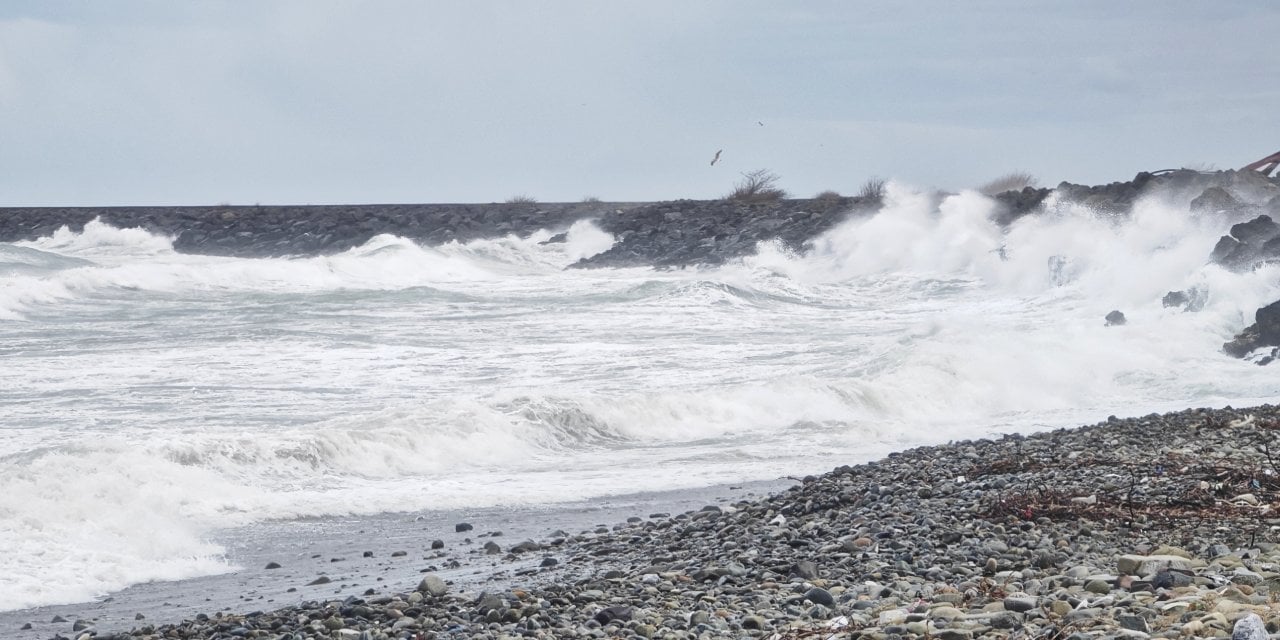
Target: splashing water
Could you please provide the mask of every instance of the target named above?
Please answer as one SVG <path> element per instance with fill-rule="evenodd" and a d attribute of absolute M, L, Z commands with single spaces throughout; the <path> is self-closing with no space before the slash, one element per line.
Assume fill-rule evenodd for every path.
<path fill-rule="evenodd" d="M 1004 230 L 991 221 L 995 203 L 974 192 L 942 197 L 891 183 L 881 212 L 847 220 L 797 256 L 770 242 L 748 259 L 713 269 L 563 269 L 612 245 L 612 238 L 586 221 L 574 225 L 564 242 L 548 242 L 552 233 L 425 247 L 388 235 L 332 257 L 246 259 L 177 254 L 169 238 L 94 223 L 32 242 L 0 246 L 0 404 L 0 548 L 0 602 L 11 608 L 88 599 L 139 582 L 231 571 L 212 535 L 270 519 L 479 505 L 532 504 L 633 491 L 681 488 L 823 471 L 918 444 L 1079 424 L 1117 414 L 1275 400 L 1278 388 L 1268 370 L 1220 355 L 1219 346 L 1280 291 L 1274 266 L 1235 275 L 1205 259 L 1226 224 L 1150 198 L 1121 221 L 1061 202 Z M 1160 306 L 1164 292 L 1194 288 L 1208 294 L 1198 314 Z M 1116 308 L 1131 320 L 1124 327 L 1105 327 L 1102 317 Z"/>

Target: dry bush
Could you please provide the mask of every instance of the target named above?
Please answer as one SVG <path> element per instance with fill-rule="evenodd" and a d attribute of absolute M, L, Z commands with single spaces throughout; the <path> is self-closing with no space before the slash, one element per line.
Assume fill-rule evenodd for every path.
<path fill-rule="evenodd" d="M 513 196 L 505 201 L 510 204 L 535 204 L 538 202 L 536 198 L 523 194 Z"/>
<path fill-rule="evenodd" d="M 883 200 L 885 194 L 886 180 L 876 177 L 867 180 L 862 186 L 857 197 L 864 200 L 879 202 Z"/>
<path fill-rule="evenodd" d="M 833 201 L 842 199 L 841 194 L 833 190 L 826 190 L 817 194 L 814 198 L 815 200 L 828 201 Z"/>
<path fill-rule="evenodd" d="M 978 192 L 988 196 L 994 196 L 1009 191 L 1020 191 L 1027 187 L 1034 187 L 1038 184 L 1036 178 L 1028 172 L 1016 171 L 997 178 L 979 187 Z"/>
<path fill-rule="evenodd" d="M 598 204 L 602 202 L 600 198 L 593 196 L 587 196 L 582 198 L 581 202 L 587 204 Z"/>
<path fill-rule="evenodd" d="M 788 195 L 786 191 L 776 186 L 779 176 L 764 169 L 759 169 L 750 172 L 742 173 L 743 179 L 736 184 L 734 190 L 725 198 L 732 201 L 750 203 L 773 202 L 783 199 Z"/>

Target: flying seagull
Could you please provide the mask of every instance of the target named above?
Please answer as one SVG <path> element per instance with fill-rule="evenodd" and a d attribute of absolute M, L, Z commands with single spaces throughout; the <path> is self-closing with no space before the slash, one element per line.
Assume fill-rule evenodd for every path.
<path fill-rule="evenodd" d="M 709 165 L 714 166 L 719 159 L 723 150 L 721 149 L 716 151 L 714 158 L 711 161 Z"/>

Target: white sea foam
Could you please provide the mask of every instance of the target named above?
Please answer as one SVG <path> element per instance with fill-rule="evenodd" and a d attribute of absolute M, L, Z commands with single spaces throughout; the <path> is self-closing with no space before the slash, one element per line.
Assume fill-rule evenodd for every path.
<path fill-rule="evenodd" d="M 1219 345 L 1251 320 L 1253 309 L 1280 296 L 1280 272 L 1272 266 L 1237 275 L 1206 262 L 1223 225 L 1157 199 L 1141 201 L 1124 221 L 1063 203 L 1002 230 L 991 222 L 994 202 L 974 192 L 943 197 L 891 183 L 883 210 L 840 224 L 799 255 L 765 243 L 756 256 L 723 267 L 663 272 L 641 269 L 562 270 L 577 259 L 607 249 L 614 240 L 586 222 L 573 226 L 565 242 L 547 243 L 550 233 L 426 247 L 389 235 L 332 257 L 251 260 L 177 254 L 167 238 L 97 224 L 1 251 L 0 308 L 8 360 L 0 375 L 0 461 L 0 593 L 9 608 L 81 600 L 137 582 L 232 570 L 216 540 L 230 528 L 276 518 L 476 505 L 539 503 L 645 489 L 669 489 L 821 471 L 916 444 L 1077 424 L 1121 414 L 1277 399 L 1271 371 L 1220 355 Z M 1165 291 L 1193 288 L 1207 293 L 1203 311 L 1188 314 L 1159 304 Z M 1128 325 L 1106 328 L 1102 317 L 1114 308 L 1128 315 Z"/>

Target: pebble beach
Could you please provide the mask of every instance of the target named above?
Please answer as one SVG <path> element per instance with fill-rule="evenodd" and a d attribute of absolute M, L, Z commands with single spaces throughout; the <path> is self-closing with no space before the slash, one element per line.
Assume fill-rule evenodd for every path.
<path fill-rule="evenodd" d="M 797 479 L 785 492 L 677 513 L 642 513 L 605 528 L 552 532 L 545 538 L 478 537 L 457 555 L 488 558 L 507 566 L 500 580 L 454 581 L 445 570 L 459 563 L 446 555 L 421 580 L 375 587 L 340 599 L 317 599 L 271 611 L 217 612 L 170 624 L 139 624 L 131 629 L 98 629 L 92 620 L 68 620 L 55 638 L 416 640 L 430 638 L 946 638 L 1139 638 L 1230 637 L 1238 622 L 1255 613 L 1266 627 L 1240 625 L 1260 638 L 1280 627 L 1275 595 L 1280 588 L 1280 516 L 1274 512 L 1280 481 L 1280 409 L 1269 407 L 1202 409 L 1107 421 L 1098 425 L 911 449 L 878 461 Z M 413 555 L 442 544 L 424 535 Z M 485 529 L 478 523 L 455 523 L 456 533 Z"/>

